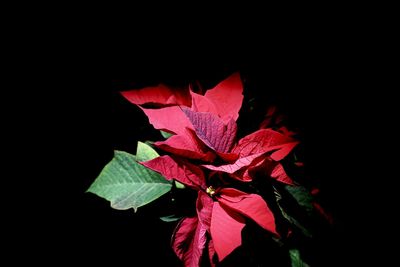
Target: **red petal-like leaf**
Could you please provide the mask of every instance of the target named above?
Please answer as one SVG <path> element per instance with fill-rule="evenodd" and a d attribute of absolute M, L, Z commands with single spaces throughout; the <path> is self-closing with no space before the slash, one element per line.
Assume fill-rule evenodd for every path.
<path fill-rule="evenodd" d="M 193 238 L 197 227 L 198 221 L 197 217 L 193 217 L 191 218 L 183 218 L 177 225 L 172 237 L 172 247 L 174 251 L 180 260 L 181 259 L 183 261 L 186 254 L 187 254 L 190 247 L 191 242 Z"/>
<path fill-rule="evenodd" d="M 155 129 L 158 129 L 172 133 L 184 135 L 186 134 L 186 128 L 193 128 L 193 127 L 186 115 L 182 111 L 180 107 L 176 106 L 168 107 L 158 109 L 154 109 L 142 108 L 142 109 L 147 116 L 149 120 L 149 122 L 153 125 Z"/>
<path fill-rule="evenodd" d="M 163 84 L 159 84 L 158 86 L 152 87 L 147 87 L 143 89 L 124 91 L 120 93 L 129 101 L 134 104 L 139 105 L 153 103 L 151 104 L 172 105 L 178 105 L 191 106 L 191 97 L 188 90 L 176 89 L 171 88 Z"/>
<path fill-rule="evenodd" d="M 242 104 L 243 98 L 242 91 L 243 93 L 243 87 L 241 79 L 239 73 L 234 73 L 226 79 L 218 84 L 217 86 L 210 90 L 205 93 L 205 97 L 210 100 L 214 104 L 219 116 L 220 116 L 225 123 L 229 121 L 231 118 L 236 121 L 239 115 L 238 114 Z"/>
<path fill-rule="evenodd" d="M 282 145 L 277 151 L 276 151 L 272 153 L 270 157 L 274 160 L 277 161 L 279 161 L 286 157 L 293 149 L 299 142 L 293 142 Z"/>
<path fill-rule="evenodd" d="M 264 153 L 272 151 L 276 151 L 270 155 L 275 160 L 279 160 L 286 156 L 298 143 L 298 142 L 293 139 L 278 132 L 270 129 L 261 129 L 251 134 L 246 136 L 240 140 L 236 146 L 232 149 L 231 153 L 236 153 L 243 157 L 257 153 Z"/>
<path fill-rule="evenodd" d="M 240 158 L 238 159 L 233 163 L 217 166 L 209 164 L 201 165 L 204 167 L 211 170 L 218 171 L 226 172 L 227 173 L 232 174 L 244 167 L 248 166 L 252 164 L 254 160 L 257 160 L 258 158 L 263 156 L 263 153 L 257 153 L 259 154 L 254 154 L 249 156 Z"/>
<path fill-rule="evenodd" d="M 193 164 L 189 163 L 185 161 L 176 159 L 169 156 L 161 156 L 148 161 L 141 162 L 141 164 L 161 174 L 168 180 L 174 179 L 190 187 L 197 189 L 205 189 L 206 185 L 204 175 L 202 170 L 197 166 Z"/>
<path fill-rule="evenodd" d="M 316 202 L 312 202 L 312 204 L 315 210 L 316 209 L 324 218 L 325 219 L 332 225 L 333 223 L 333 217 L 328 213 L 324 210 L 320 204 Z"/>
<path fill-rule="evenodd" d="M 214 240 L 210 239 L 208 245 L 208 251 L 210 263 L 211 267 L 215 267 L 216 265 L 214 261 L 215 252 L 214 243 L 213 245 L 213 241 Z"/>
<path fill-rule="evenodd" d="M 276 230 L 275 220 L 272 212 L 269 208 L 267 204 L 262 198 L 261 196 L 254 194 L 250 194 L 231 188 L 222 188 L 219 193 L 218 201 L 222 206 L 237 212 L 251 219 L 263 228 L 268 231 L 278 236 L 279 236 Z"/>
<path fill-rule="evenodd" d="M 213 241 L 214 248 L 217 254 L 220 262 L 227 256 L 235 249 L 240 246 L 242 241 L 241 236 L 241 231 L 245 225 L 245 221 L 243 217 L 237 213 L 231 211 L 222 207 L 218 202 L 214 202 L 211 221 L 211 238 Z"/>
<path fill-rule="evenodd" d="M 236 135 L 237 127 L 236 122 L 232 119 L 226 124 L 216 115 L 211 113 L 195 112 L 187 108 L 181 108 L 191 122 L 193 126 L 197 136 L 209 147 L 214 150 L 218 152 L 224 153 L 228 153 L 234 141 Z"/>
<path fill-rule="evenodd" d="M 240 178 L 245 181 L 251 181 L 255 176 L 259 176 L 259 177 L 263 176 L 266 178 L 270 178 L 268 177 L 275 179 L 280 182 L 290 185 L 295 185 L 295 184 L 292 179 L 288 176 L 283 167 L 279 162 L 274 161 L 269 158 L 266 158 L 262 160 L 262 161 L 255 165 L 248 168 L 243 174 Z"/>
<path fill-rule="evenodd" d="M 200 266 L 201 259 L 207 240 L 206 230 L 198 223 L 198 219 L 196 218 L 185 218 L 181 220 L 176 229 L 172 237 L 172 247 L 179 259 L 183 261 L 185 267 L 196 267 Z"/>
<path fill-rule="evenodd" d="M 205 112 L 212 113 L 218 116 L 218 112 L 216 107 L 214 103 L 206 97 L 202 95 L 190 91 L 190 93 L 192 97 L 192 103 L 191 110 L 197 112 Z"/>
<path fill-rule="evenodd" d="M 198 196 L 196 204 L 197 214 L 198 214 L 199 222 L 204 225 L 208 232 L 211 222 L 211 217 L 213 205 L 213 201 L 211 197 L 206 193 L 202 191 L 198 191 Z"/>
<path fill-rule="evenodd" d="M 194 130 L 187 129 L 187 134 L 183 135 L 174 135 L 167 139 L 167 140 L 153 143 L 155 146 L 163 150 L 171 153 L 176 155 L 191 159 L 198 159 L 204 161 L 211 162 L 215 159 L 216 155 L 210 150 L 196 137 L 194 133 L 190 133 Z"/>
<path fill-rule="evenodd" d="M 276 163 L 275 167 L 274 167 L 270 176 L 271 176 L 271 178 L 275 179 L 280 182 L 285 183 L 289 185 L 295 185 L 292 179 L 289 177 L 284 169 L 282 164 L 278 163 Z"/>
<path fill-rule="evenodd" d="M 233 162 L 237 160 L 238 160 L 239 156 L 238 154 L 230 153 L 223 153 L 217 152 L 217 155 L 225 162 Z"/>
<path fill-rule="evenodd" d="M 185 266 L 197 267 L 200 266 L 201 258 L 207 242 L 207 234 L 210 230 L 211 220 L 211 216 L 213 205 L 213 201 L 207 194 L 202 191 L 199 191 L 196 205 L 198 218 L 185 218 L 178 225 L 172 238 L 172 247 L 179 258 L 183 261 Z"/>

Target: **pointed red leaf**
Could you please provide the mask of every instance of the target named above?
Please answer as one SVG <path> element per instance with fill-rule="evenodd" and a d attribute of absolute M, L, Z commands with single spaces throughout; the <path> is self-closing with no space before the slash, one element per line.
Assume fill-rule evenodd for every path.
<path fill-rule="evenodd" d="M 274 167 L 270 176 L 271 176 L 271 178 L 275 179 L 280 182 L 290 185 L 295 185 L 295 184 L 291 178 L 289 177 L 284 169 L 282 164 L 278 163 L 276 163 L 275 167 Z"/>
<path fill-rule="evenodd" d="M 332 225 L 333 223 L 333 219 L 332 215 L 326 212 L 319 203 L 315 202 L 312 202 L 312 204 L 314 208 L 315 209 L 316 209 L 318 213 L 324 217 L 324 219 L 328 221 L 328 223 Z"/>
<path fill-rule="evenodd" d="M 210 90 L 205 93 L 205 97 L 210 100 L 214 104 L 219 116 L 226 124 L 231 118 L 236 121 L 239 115 L 238 113 L 240 109 L 242 104 L 243 98 L 242 91 L 243 93 L 243 87 L 241 79 L 239 73 L 234 73 L 226 79 L 218 84 L 217 86 Z"/>
<path fill-rule="evenodd" d="M 207 194 L 199 190 L 196 204 L 197 212 L 197 218 L 186 218 L 181 221 L 174 232 L 172 239 L 172 247 L 179 258 L 184 262 L 184 266 L 198 267 L 200 264 L 201 258 L 207 242 L 207 234 L 210 230 L 211 220 L 211 216 L 213 205 L 213 201 Z"/>
<path fill-rule="evenodd" d="M 148 118 L 150 123 L 157 129 L 163 130 L 171 133 L 180 134 L 184 135 L 186 132 L 186 128 L 193 128 L 193 127 L 189 120 L 186 116 L 182 111 L 180 107 L 176 106 L 167 107 L 158 109 L 141 108 L 144 112 Z"/>
<path fill-rule="evenodd" d="M 198 159 L 204 161 L 211 162 L 215 159 L 216 155 L 203 144 L 194 134 L 191 129 L 187 129 L 187 134 L 183 135 L 174 135 L 164 141 L 155 142 L 153 145 L 167 152 L 180 156 L 191 159 Z"/>
<path fill-rule="evenodd" d="M 179 259 L 183 260 L 189 249 L 190 245 L 191 242 L 193 238 L 197 227 L 198 221 L 197 217 L 192 217 L 190 218 L 184 218 L 180 221 L 176 227 L 172 237 L 172 247 Z"/>
<path fill-rule="evenodd" d="M 204 249 L 207 241 L 207 237 L 205 229 L 198 223 L 198 219 L 196 218 L 183 218 L 177 226 L 175 231 L 172 237 L 172 247 L 178 258 L 182 260 L 185 267 L 196 267 L 200 266 L 200 264 Z"/>
<path fill-rule="evenodd" d="M 215 250 L 214 246 L 213 241 L 214 240 L 210 239 L 208 245 L 208 253 L 211 267 L 215 267 L 216 265 L 214 261 L 215 253 L 216 253 Z"/>
<path fill-rule="evenodd" d="M 214 248 L 217 254 L 220 262 L 227 256 L 235 249 L 240 246 L 242 241 L 241 236 L 241 232 L 245 224 L 244 218 L 237 213 L 231 211 L 222 207 L 218 202 L 214 202 L 212 214 L 210 232 L 211 230 L 211 238 L 213 241 Z"/>
<path fill-rule="evenodd" d="M 148 161 L 142 162 L 140 163 L 148 168 L 160 173 L 162 175 L 168 180 L 174 179 L 190 187 L 197 189 L 205 189 L 206 185 L 204 175 L 202 170 L 197 166 L 193 164 L 167 156 L 161 156 Z"/>
<path fill-rule="evenodd" d="M 251 155 L 257 153 L 275 151 L 271 156 L 274 160 L 279 160 L 286 156 L 298 143 L 298 142 L 293 139 L 278 132 L 270 129 L 262 129 L 246 136 L 240 140 L 236 146 L 232 149 L 231 153 L 237 153 L 242 156 L 246 156 Z"/>
<path fill-rule="evenodd" d="M 255 165 L 250 167 L 244 172 L 240 178 L 245 181 L 250 181 L 256 176 L 275 179 L 280 182 L 290 185 L 295 185 L 295 184 L 292 179 L 288 176 L 283 167 L 283 165 L 278 162 L 274 161 L 269 158 L 265 158 L 260 162 Z"/>
<path fill-rule="evenodd" d="M 272 153 L 270 157 L 274 160 L 277 161 L 279 161 L 286 157 L 293 149 L 299 142 L 292 142 L 290 143 L 284 144 L 276 151 Z"/>
<path fill-rule="evenodd" d="M 230 153 L 223 153 L 217 152 L 217 155 L 225 162 L 233 162 L 237 160 L 238 160 L 239 156 L 238 154 Z"/>
<path fill-rule="evenodd" d="M 218 116 L 218 112 L 216 107 L 215 104 L 206 97 L 202 95 L 190 91 L 190 93 L 192 97 L 192 103 L 191 110 L 197 112 L 206 112 L 214 114 Z"/>
<path fill-rule="evenodd" d="M 218 171 L 226 172 L 227 173 L 232 174 L 244 167 L 251 165 L 254 161 L 263 156 L 263 153 L 257 153 L 259 154 L 254 154 L 249 156 L 240 158 L 238 159 L 233 163 L 226 164 L 218 166 L 207 164 L 201 165 L 204 167 L 211 170 Z"/>
<path fill-rule="evenodd" d="M 276 230 L 275 220 L 272 212 L 269 208 L 267 204 L 262 198 L 261 196 L 254 194 L 250 194 L 231 188 L 222 188 L 219 193 L 218 201 L 222 206 L 237 212 L 246 217 L 250 218 L 263 228 L 268 231 L 278 236 L 279 236 Z"/>
<path fill-rule="evenodd" d="M 152 87 L 148 87 L 137 90 L 124 91 L 120 93 L 129 101 L 134 104 L 139 105 L 153 103 L 151 104 L 174 105 L 178 105 L 191 106 L 191 97 L 188 90 L 177 89 L 171 88 L 163 84 L 159 84 L 158 86 Z"/>
<path fill-rule="evenodd" d="M 228 153 L 234 141 L 236 135 L 237 127 L 235 120 L 231 120 L 226 124 L 216 115 L 211 113 L 195 112 L 187 108 L 182 108 L 183 111 L 192 124 L 197 136 L 209 147 L 217 152 Z"/>
<path fill-rule="evenodd" d="M 196 204 L 196 207 L 199 220 L 199 223 L 203 224 L 207 230 L 208 232 L 211 222 L 211 217 L 213 205 L 213 201 L 211 197 L 206 193 L 203 191 L 198 191 L 198 196 Z"/>

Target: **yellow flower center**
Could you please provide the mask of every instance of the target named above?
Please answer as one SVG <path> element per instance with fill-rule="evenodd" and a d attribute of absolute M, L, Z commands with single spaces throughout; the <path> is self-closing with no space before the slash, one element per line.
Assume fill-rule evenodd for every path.
<path fill-rule="evenodd" d="M 206 191 L 212 198 L 213 196 L 216 192 L 214 188 L 211 186 L 207 188 Z"/>

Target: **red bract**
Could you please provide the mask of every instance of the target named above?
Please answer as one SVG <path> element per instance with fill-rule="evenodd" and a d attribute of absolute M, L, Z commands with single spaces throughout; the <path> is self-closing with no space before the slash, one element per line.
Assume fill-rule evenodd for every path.
<path fill-rule="evenodd" d="M 288 155 L 298 142 L 291 137 L 270 129 L 262 129 L 246 136 L 235 143 L 237 127 L 236 122 L 243 98 L 241 78 L 238 73 L 232 75 L 212 89 L 201 95 L 193 92 L 189 89 L 177 92 L 163 85 L 122 93 L 128 100 L 137 105 L 143 110 L 155 128 L 175 134 L 165 141 L 153 143 L 154 145 L 170 154 L 141 163 L 145 166 L 160 173 L 167 179 L 174 179 L 198 191 L 197 208 L 197 217 L 183 219 L 178 225 L 172 240 L 173 248 L 180 259 L 188 266 L 199 266 L 204 249 L 208 247 L 211 257 L 214 250 L 221 261 L 241 244 L 241 232 L 248 218 L 275 236 L 279 236 L 276 230 L 274 216 L 267 204 L 260 195 L 246 193 L 229 187 L 211 188 L 212 180 L 224 175 L 245 182 L 253 180 L 256 174 L 288 184 L 294 183 L 287 175 L 279 161 Z"/>

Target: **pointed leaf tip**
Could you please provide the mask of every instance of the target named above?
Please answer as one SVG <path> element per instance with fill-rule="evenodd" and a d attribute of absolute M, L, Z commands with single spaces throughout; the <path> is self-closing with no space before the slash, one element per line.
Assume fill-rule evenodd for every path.
<path fill-rule="evenodd" d="M 103 169 L 100 174 L 87 191 L 95 194 L 111 202 L 112 208 L 124 210 L 132 207 L 135 211 L 140 207 L 149 203 L 155 200 L 166 193 L 169 192 L 172 186 L 171 182 L 166 180 L 159 174 L 139 164 L 135 156 L 123 151 L 115 151 L 114 157 Z"/>

